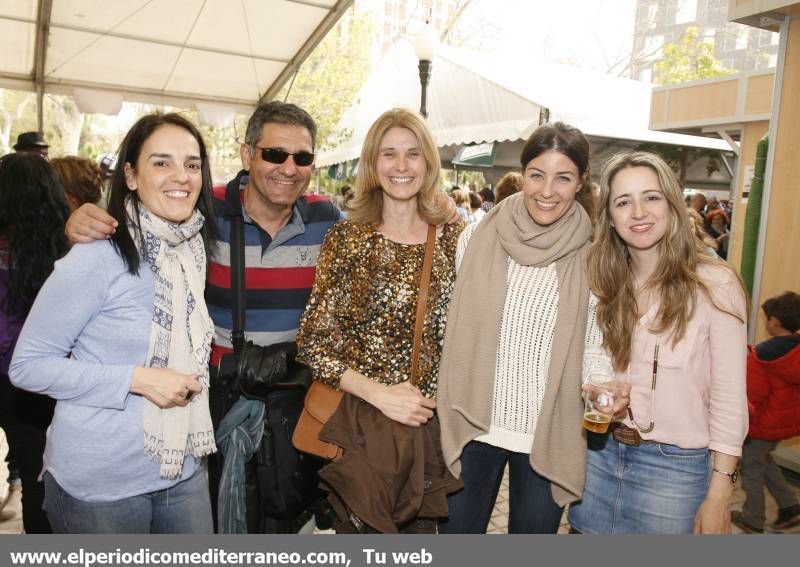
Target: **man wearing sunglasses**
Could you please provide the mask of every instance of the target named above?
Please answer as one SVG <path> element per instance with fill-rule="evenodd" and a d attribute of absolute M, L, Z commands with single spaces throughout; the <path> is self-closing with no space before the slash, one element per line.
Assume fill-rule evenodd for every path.
<path fill-rule="evenodd" d="M 223 354 L 230 351 L 230 291 L 227 273 L 230 216 L 241 214 L 245 220 L 246 312 L 246 338 L 261 346 L 294 341 L 299 321 L 311 291 L 319 249 L 330 226 L 343 217 L 338 208 L 326 197 L 306 193 L 313 171 L 316 125 L 308 113 L 294 104 L 272 101 L 259 106 L 250 118 L 240 152 L 243 168 L 225 188 L 216 188 L 221 245 L 210 266 L 206 294 L 209 311 L 217 327 L 212 364 Z"/>

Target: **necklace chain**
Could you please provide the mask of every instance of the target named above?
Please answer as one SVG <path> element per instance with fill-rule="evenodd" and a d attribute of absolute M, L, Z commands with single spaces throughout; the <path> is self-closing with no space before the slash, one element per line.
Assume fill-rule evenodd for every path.
<path fill-rule="evenodd" d="M 654 410 L 655 390 L 657 381 L 658 367 L 659 343 L 657 342 L 654 349 L 651 386 L 650 405 L 650 423 L 645 429 L 639 425 L 634 417 L 630 405 L 627 409 L 629 418 L 637 430 L 641 433 L 650 433 L 654 428 Z"/>

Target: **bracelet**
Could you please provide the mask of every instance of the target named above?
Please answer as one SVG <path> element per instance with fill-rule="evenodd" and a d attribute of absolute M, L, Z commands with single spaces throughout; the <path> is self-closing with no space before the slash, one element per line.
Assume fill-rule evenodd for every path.
<path fill-rule="evenodd" d="M 735 484 L 738 478 L 738 470 L 733 470 L 735 471 L 729 472 L 723 471 L 713 467 L 712 471 L 727 476 L 730 480 L 732 484 Z"/>

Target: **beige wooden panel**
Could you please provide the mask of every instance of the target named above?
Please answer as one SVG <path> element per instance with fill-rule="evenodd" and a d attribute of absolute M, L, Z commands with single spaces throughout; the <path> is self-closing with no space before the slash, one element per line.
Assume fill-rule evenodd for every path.
<path fill-rule="evenodd" d="M 732 4 L 729 0 L 729 19 L 737 19 L 747 16 L 760 14 L 771 11 L 778 11 L 784 13 L 791 13 L 795 8 L 797 2 L 784 0 L 733 0 Z"/>
<path fill-rule="evenodd" d="M 764 114 L 770 112 L 773 93 L 775 75 L 773 73 L 766 75 L 751 76 L 748 80 L 746 100 L 745 103 L 745 114 Z"/>
<path fill-rule="evenodd" d="M 800 19 L 795 19 L 790 22 L 782 81 L 780 110 L 775 145 L 775 158 L 772 171 L 772 183 L 769 207 L 769 221 L 766 234 L 764 260 L 759 305 L 768 298 L 787 290 L 800 291 L 800 213 L 800 191 L 797 186 L 800 175 L 800 128 L 800 107 L 797 103 L 796 93 L 800 92 Z M 765 339 L 764 326 L 760 324 L 757 333 L 757 340 Z"/>
<path fill-rule="evenodd" d="M 734 117 L 736 113 L 736 107 L 738 87 L 738 80 L 723 81 L 683 88 L 677 88 L 671 91 L 667 113 L 667 122 L 683 122 L 687 121 L 717 119 L 723 117 Z"/>
<path fill-rule="evenodd" d="M 651 101 L 650 120 L 650 129 L 658 129 L 661 125 L 665 125 L 666 115 L 667 91 L 657 91 L 652 93 Z"/>
<path fill-rule="evenodd" d="M 731 230 L 731 240 L 729 245 L 728 258 L 729 263 L 738 271 L 740 271 L 743 242 L 743 232 L 747 205 L 741 197 L 746 180 L 745 173 L 747 166 L 754 166 L 757 146 L 760 139 L 767 133 L 769 126 L 768 121 L 760 121 L 745 124 L 741 132 L 739 168 L 738 173 L 738 185 L 735 194 L 739 196 L 734 204 L 733 216 Z"/>

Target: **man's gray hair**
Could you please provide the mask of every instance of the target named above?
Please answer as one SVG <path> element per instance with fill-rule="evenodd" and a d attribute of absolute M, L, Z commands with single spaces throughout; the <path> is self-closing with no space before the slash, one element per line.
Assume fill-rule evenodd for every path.
<path fill-rule="evenodd" d="M 317 127 L 313 119 L 306 111 L 294 104 L 277 101 L 271 101 L 266 103 L 260 104 L 249 119 L 244 142 L 249 146 L 251 156 L 255 154 L 257 144 L 261 134 L 264 124 L 275 123 L 292 125 L 306 128 L 311 136 L 313 152 L 316 144 Z"/>

